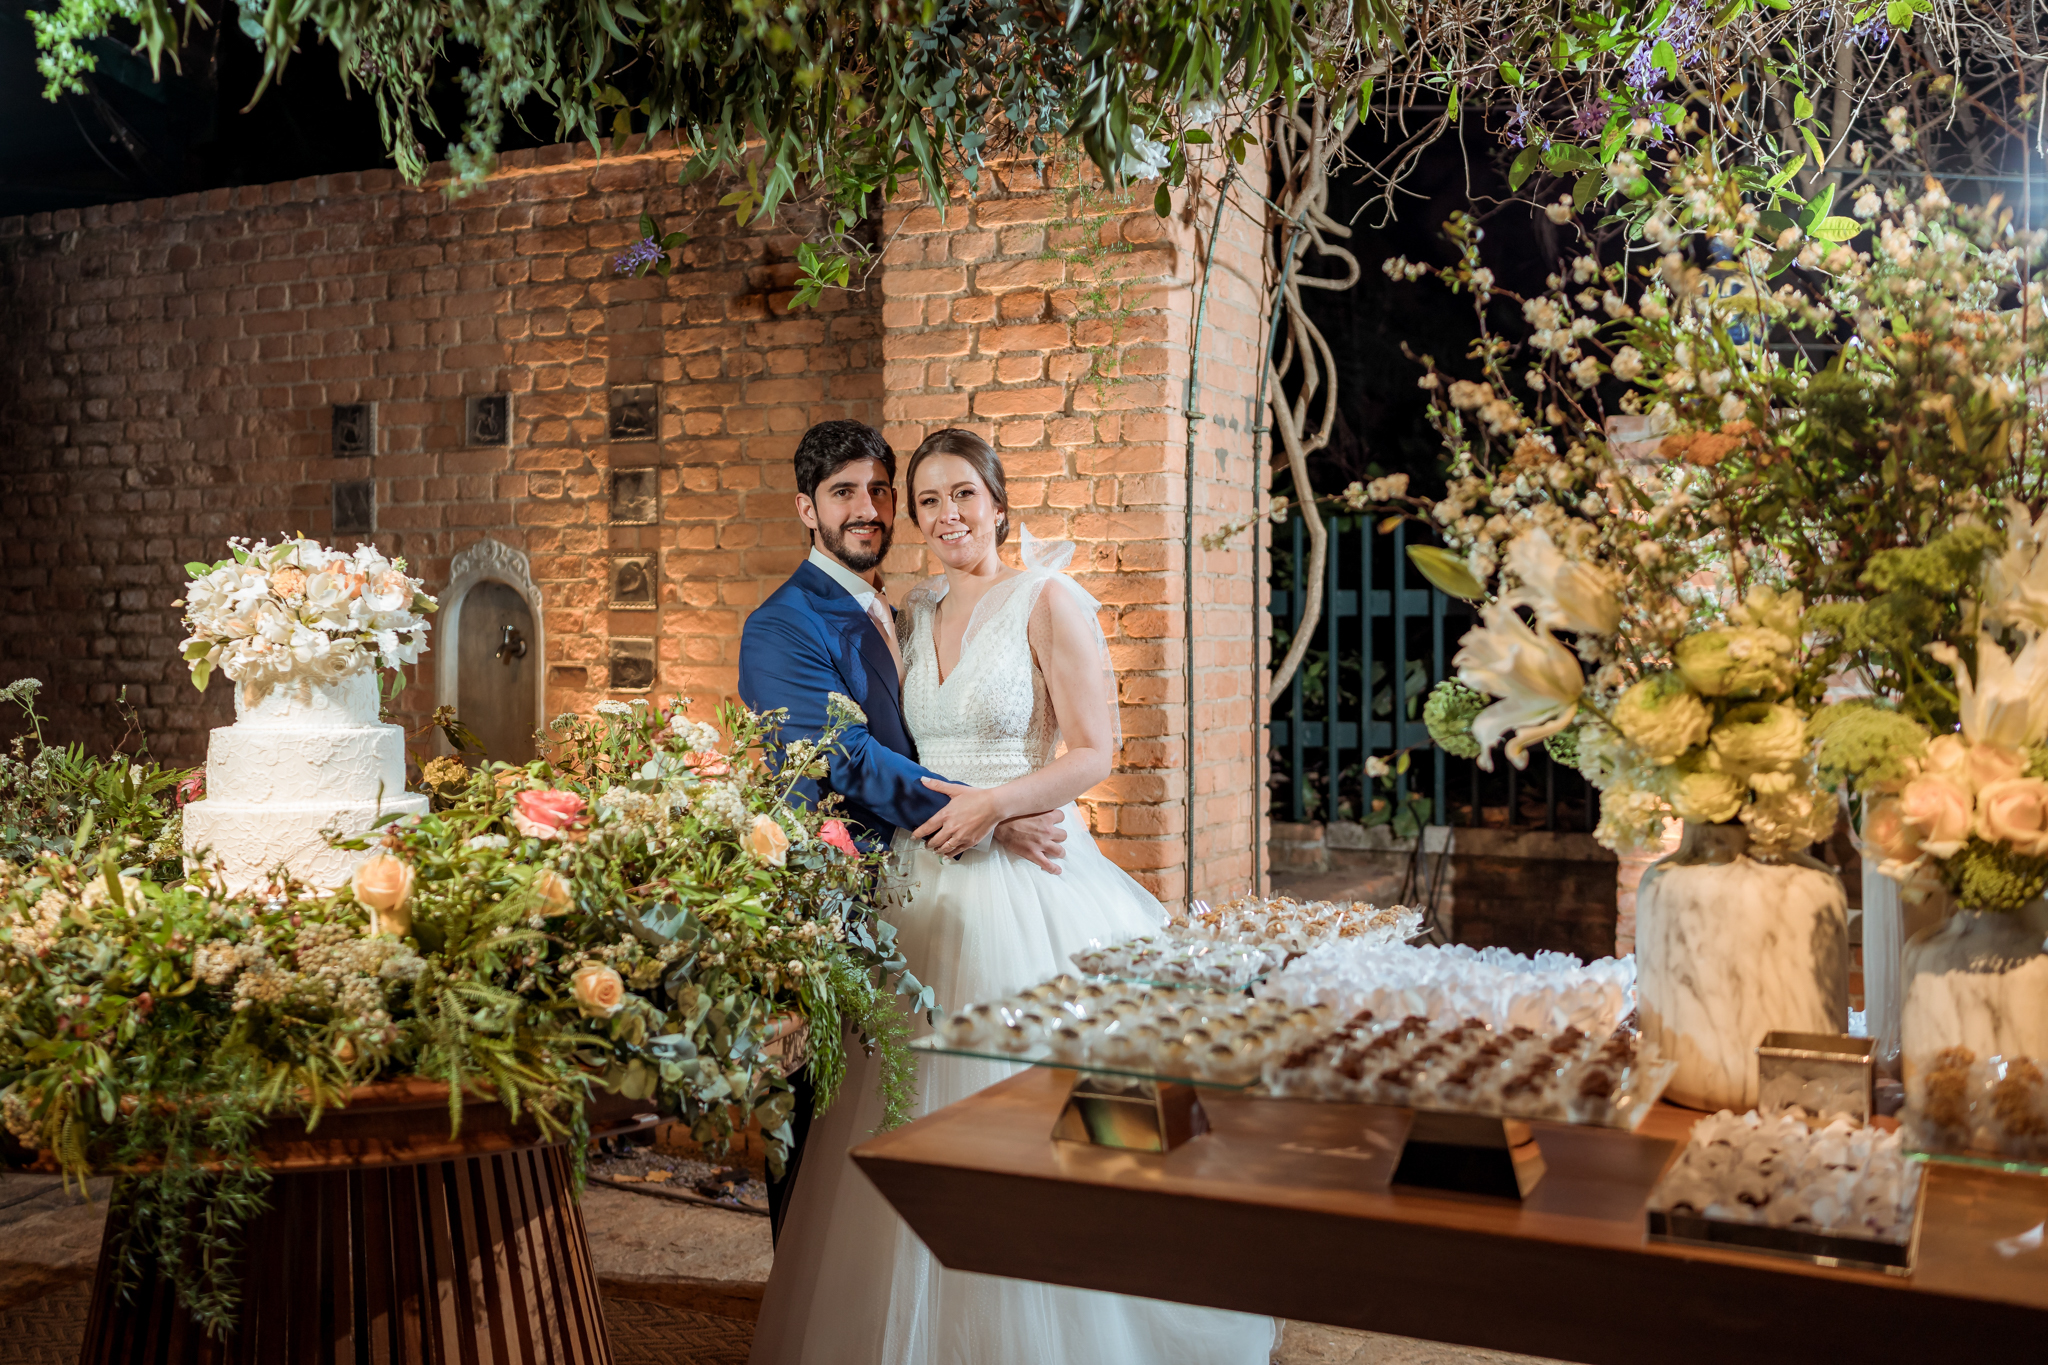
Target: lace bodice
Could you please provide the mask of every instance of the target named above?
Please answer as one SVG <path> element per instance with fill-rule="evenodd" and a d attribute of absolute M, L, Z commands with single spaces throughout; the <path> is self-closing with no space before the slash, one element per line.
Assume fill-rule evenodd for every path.
<path fill-rule="evenodd" d="M 1058 735 L 1044 677 L 1031 647 L 1030 630 L 1033 607 L 1057 570 L 1028 570 L 995 586 L 978 606 L 953 673 L 940 683 L 933 620 L 947 587 L 943 577 L 922 583 L 908 595 L 898 625 L 907 669 L 902 691 L 905 716 L 922 765 L 947 778 L 987 788 L 1028 775 L 1054 758 Z"/>

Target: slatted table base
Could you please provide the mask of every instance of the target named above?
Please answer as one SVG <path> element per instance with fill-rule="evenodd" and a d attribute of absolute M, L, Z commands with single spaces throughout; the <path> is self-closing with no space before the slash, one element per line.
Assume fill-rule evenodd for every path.
<path fill-rule="evenodd" d="M 177 1306 L 170 1284 L 152 1274 L 127 1297 L 116 1294 L 112 1228 L 105 1242 L 80 1359 L 82 1365 L 612 1365 L 586 1234 L 563 1149 L 557 1146 L 405 1166 L 278 1174 L 269 1189 L 269 1210 L 248 1228 L 238 1329 L 224 1341 L 210 1338 Z"/>

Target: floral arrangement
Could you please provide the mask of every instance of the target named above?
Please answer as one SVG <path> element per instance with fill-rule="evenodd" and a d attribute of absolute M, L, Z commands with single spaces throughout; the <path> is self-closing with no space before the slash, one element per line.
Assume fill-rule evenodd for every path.
<path fill-rule="evenodd" d="M 371 668 L 394 669 L 417 661 L 426 644 L 427 617 L 438 605 L 407 572 L 404 558 L 391 560 L 367 543 L 348 554 L 300 537 L 276 544 L 230 539 L 231 557 L 212 564 L 193 562 L 185 567 L 192 576 L 182 603 L 190 636 L 181 644 L 195 684 L 203 691 L 215 666 L 235 681 L 279 681 L 303 676 L 332 682 Z M 394 681 L 394 690 L 405 685 L 402 672 Z"/>
<path fill-rule="evenodd" d="M 839 727 L 817 741 L 775 742 L 776 718 L 727 708 L 719 729 L 688 718 L 680 700 L 664 708 L 601 702 L 599 716 L 558 718 L 553 760 L 478 770 L 431 813 L 394 819 L 356 844 L 371 850 L 348 888 L 273 900 L 226 895 L 199 875 L 179 883 L 124 873 L 115 855 L 48 850 L 26 865 L 0 865 L 0 1119 L 20 1142 L 54 1152 L 67 1172 L 120 1169 L 132 1208 L 125 1256 L 160 1260 L 191 1308 L 220 1330 L 232 1322 L 236 1230 L 261 1204 L 266 1178 L 255 1157 L 265 1122 L 320 1114 L 369 1081 L 412 1075 L 447 1083 L 452 1126 L 469 1103 L 492 1098 L 570 1141 L 582 1134 L 582 1102 L 597 1086 L 645 1100 L 713 1145 L 753 1121 L 779 1167 L 794 1101 L 779 1061 L 765 1046 L 792 1015 L 808 1022 L 809 1061 L 823 1106 L 844 1077 L 844 1025 L 883 1051 L 888 1112 L 901 1118 L 914 1080 L 905 1047 L 909 1018 L 896 994 L 924 998 L 863 902 L 872 867 L 833 814 L 790 803 L 791 784 L 825 763 Z"/>
<path fill-rule="evenodd" d="M 1601 839 L 1613 847 L 1648 843 L 1669 819 L 1742 822 L 1763 850 L 1802 849 L 1834 828 L 1841 786 L 1862 795 L 1898 866 L 1937 871 L 1971 904 L 2007 904 L 2048 878 L 2047 793 L 2032 755 L 2048 725 L 2048 652 L 2033 645 L 2048 616 L 2048 563 L 2037 570 L 2044 468 L 2027 386 L 2048 355 L 2040 285 L 2027 278 L 2042 238 L 2016 230 L 2007 210 L 1953 206 L 1939 187 L 1856 190 L 1850 216 L 1833 213 L 1832 193 L 1803 204 L 1783 191 L 1794 164 L 1728 167 L 1703 142 L 1653 171 L 1626 155 L 1607 168 L 1600 188 L 1653 263 L 1632 271 L 1590 246 L 1527 299 L 1499 287 L 1479 259 L 1476 225 L 1452 224 L 1463 259 L 1447 270 L 1390 260 L 1395 276 L 1434 274 L 1472 299 L 1481 321 L 1477 379 L 1450 379 L 1426 358 L 1422 383 L 1452 462 L 1444 497 L 1351 495 L 1352 505 L 1430 524 L 1446 544 L 1414 555 L 1438 587 L 1485 603 L 1456 658 L 1460 682 L 1439 684 L 1423 714 L 1437 742 L 1487 761 L 1499 743 L 1518 764 L 1533 743 L 1563 740 L 1602 792 Z M 1518 305 L 1530 332 L 1519 345 L 1489 326 L 1497 300 Z"/>

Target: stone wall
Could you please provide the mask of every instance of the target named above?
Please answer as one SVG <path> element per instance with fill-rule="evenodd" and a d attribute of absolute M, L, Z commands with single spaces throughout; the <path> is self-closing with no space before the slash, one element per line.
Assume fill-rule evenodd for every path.
<path fill-rule="evenodd" d="M 1194 653 L 1187 652 L 1187 381 L 1195 301 L 1211 233 L 1181 195 L 1169 220 L 1152 215 L 1149 186 L 1125 200 L 1038 167 L 999 168 L 945 211 L 906 201 L 881 216 L 885 255 L 862 289 L 789 313 L 801 211 L 759 230 L 736 229 L 712 185 L 677 188 L 678 152 L 605 155 L 567 146 L 511 155 L 491 181 L 459 200 L 376 171 L 0 221 L 0 675 L 43 677 L 54 734 L 104 748 L 121 734 L 110 705 L 124 688 L 162 757 L 199 762 L 207 729 L 231 718 L 226 688 L 195 695 L 177 658 L 182 563 L 219 556 L 229 535 L 333 537 L 337 496 L 374 496 L 373 541 L 437 585 L 458 553 L 488 536 L 526 554 L 544 605 L 550 714 L 615 695 L 614 641 L 653 638 L 657 694 L 688 693 L 702 714 L 733 694 L 740 623 L 804 553 L 788 457 L 808 424 L 837 416 L 880 423 L 900 451 L 944 424 L 979 429 L 1005 454 L 1018 519 L 1039 535 L 1077 540 L 1076 574 L 1101 599 L 1123 690 L 1124 763 L 1088 804 L 1110 852 L 1170 902 L 1187 895 L 1188 806 L 1195 811 L 1196 894 L 1241 892 L 1251 876 L 1257 761 L 1251 734 L 1254 652 L 1263 648 L 1262 573 L 1244 548 L 1193 553 Z M 1212 257 L 1193 453 L 1197 536 L 1250 508 L 1256 483 L 1252 409 L 1265 300 L 1256 203 L 1232 202 Z M 693 235 L 670 278 L 626 279 L 610 268 L 644 211 Z M 610 611 L 609 557 L 652 554 L 659 593 L 654 611 Z M 612 525 L 610 475 L 649 468 L 660 488 L 654 525 Z M 613 442 L 610 407 L 618 389 L 658 384 L 656 439 Z M 467 400 L 511 394 L 510 446 L 467 445 Z M 375 404 L 374 454 L 333 455 L 333 404 Z M 931 569 L 906 519 L 888 567 L 896 593 Z M 422 665 L 395 718 L 417 723 L 439 699 Z"/>

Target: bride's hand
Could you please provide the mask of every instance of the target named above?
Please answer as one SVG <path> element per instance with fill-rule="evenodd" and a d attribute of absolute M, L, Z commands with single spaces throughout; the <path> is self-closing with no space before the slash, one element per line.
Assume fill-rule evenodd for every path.
<path fill-rule="evenodd" d="M 924 777 L 923 786 L 951 797 L 946 806 L 913 833 L 913 837 L 924 841 L 939 855 L 951 858 L 976 848 L 1007 815 L 994 789 L 978 788 Z"/>

